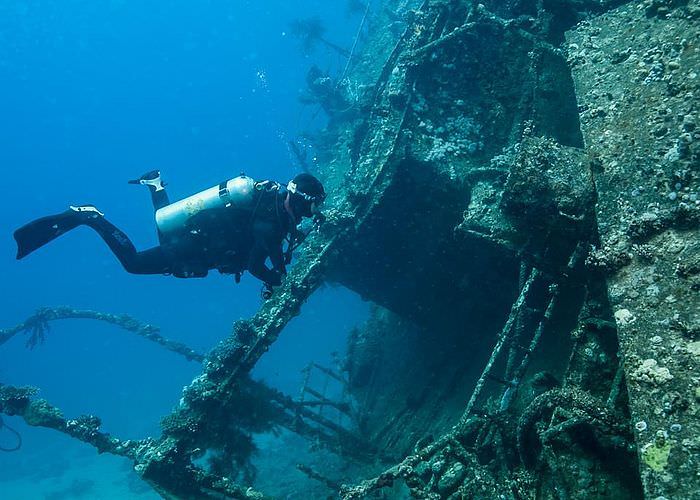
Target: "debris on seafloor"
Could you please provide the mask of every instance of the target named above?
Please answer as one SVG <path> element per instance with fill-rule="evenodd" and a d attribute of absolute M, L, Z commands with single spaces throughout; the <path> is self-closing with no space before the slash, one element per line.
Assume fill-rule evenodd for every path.
<path fill-rule="evenodd" d="M 23 416 L 30 424 L 51 427 L 94 445 L 97 449 L 130 457 L 141 477 L 166 498 L 262 498 L 234 465 L 233 443 L 245 442 L 254 424 L 244 410 L 253 404 L 266 408 L 264 428 L 280 426 L 324 442 L 347 460 L 346 477 L 301 463 L 300 470 L 344 499 L 371 498 L 380 490 L 400 498 L 700 498 L 698 340 L 700 333 L 700 189 L 698 113 L 700 2 L 655 0 L 507 1 L 435 1 L 387 0 L 385 8 L 367 16 L 368 39 L 335 88 L 355 112 L 336 114 L 316 142 L 318 173 L 329 187 L 328 222 L 312 237 L 281 289 L 252 319 L 235 323 L 232 333 L 203 360 L 203 373 L 186 388 L 179 406 L 164 419 L 161 437 L 126 442 L 101 433 L 96 416 L 69 420 L 30 389 L 0 386 L 0 413 Z M 334 426 L 305 404 L 248 379 L 249 372 L 312 293 L 326 281 L 342 284 L 376 304 L 368 323 L 351 334 L 342 377 L 355 404 L 352 428 Z M 62 316 L 47 309 L 12 333 L 29 330 L 35 343 L 41 340 L 47 322 Z M 208 451 L 223 458 L 208 469 L 195 461 Z M 152 330 L 144 336 L 170 349 L 171 344 Z M 235 414 L 237 426 L 216 417 Z M 334 406 L 320 397 L 318 405 Z"/>

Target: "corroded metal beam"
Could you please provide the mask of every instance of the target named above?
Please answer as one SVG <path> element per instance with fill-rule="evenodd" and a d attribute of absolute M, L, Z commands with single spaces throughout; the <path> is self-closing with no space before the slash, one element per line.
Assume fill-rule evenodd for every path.
<path fill-rule="evenodd" d="M 73 419 L 66 419 L 61 411 L 46 400 L 34 398 L 38 390 L 32 387 L 16 387 L 8 385 L 0 384 L 0 413 L 23 418 L 28 425 L 53 429 L 95 447 L 99 453 L 109 453 L 133 459 L 137 456 L 138 450 L 144 445 L 144 441 L 121 440 L 99 430 L 101 423 L 100 419 L 92 415 L 86 415 Z"/>

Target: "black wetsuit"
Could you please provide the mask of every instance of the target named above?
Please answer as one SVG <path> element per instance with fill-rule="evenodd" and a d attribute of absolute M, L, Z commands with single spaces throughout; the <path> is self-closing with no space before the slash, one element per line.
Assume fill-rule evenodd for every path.
<path fill-rule="evenodd" d="M 231 208 L 203 211 L 190 218 L 182 231 L 175 235 L 161 236 L 160 246 L 143 251 L 138 251 L 125 233 L 101 216 L 83 216 L 81 223 L 94 229 L 103 239 L 127 271 L 136 274 L 170 274 L 180 277 L 205 277 L 210 270 L 216 269 L 223 273 L 238 275 L 246 270 L 268 285 L 278 286 L 285 272 L 284 241 L 290 233 L 296 230 L 294 222 L 284 206 L 284 200 L 287 194 L 285 188 L 271 182 L 256 183 L 252 211 Z M 155 208 L 168 204 L 164 192 L 159 192 L 160 200 L 154 199 Z M 268 257 L 273 265 L 271 269 L 265 264 Z"/>

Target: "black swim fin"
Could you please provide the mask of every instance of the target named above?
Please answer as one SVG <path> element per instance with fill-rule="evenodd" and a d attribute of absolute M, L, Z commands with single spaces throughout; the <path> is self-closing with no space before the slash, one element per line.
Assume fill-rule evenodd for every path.
<path fill-rule="evenodd" d="M 14 232 L 14 237 L 18 245 L 17 258 L 19 260 L 67 232 L 89 221 L 92 218 L 101 217 L 104 215 L 93 206 L 89 205 L 72 207 L 70 209 L 58 214 L 40 218 L 33 221 L 21 227 Z"/>

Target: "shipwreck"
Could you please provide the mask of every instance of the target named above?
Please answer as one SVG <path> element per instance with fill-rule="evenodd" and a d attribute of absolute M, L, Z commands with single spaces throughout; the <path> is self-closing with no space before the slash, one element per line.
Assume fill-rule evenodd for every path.
<path fill-rule="evenodd" d="M 31 425 L 49 427 L 133 462 L 135 471 L 164 498 L 266 498 L 249 483 L 250 435 L 279 426 L 319 443 L 350 464 L 351 477 L 334 477 L 326 470 L 300 465 L 300 470 L 326 487 L 329 498 L 558 498 L 700 498 L 700 67 L 700 2 L 696 0 L 424 0 L 390 0 L 364 14 L 369 38 L 351 51 L 345 73 L 332 84 L 332 92 L 315 96 L 330 116 L 329 126 L 313 139 L 318 152 L 317 172 L 330 191 L 326 223 L 310 237 L 283 286 L 252 318 L 234 323 L 231 334 L 206 356 L 163 337 L 156 328 L 129 317 L 65 308 L 45 308 L 22 324 L 0 332 L 0 343 L 23 331 L 37 344 L 51 321 L 74 317 L 108 321 L 202 364 L 202 372 L 187 388 L 173 413 L 162 418 L 162 435 L 138 441 L 103 434 L 97 416 L 66 417 L 32 388 L 0 385 L 0 413 L 21 416 Z M 335 401 L 309 385 L 294 399 L 250 378 L 248 374 L 316 290 L 326 281 L 347 287 L 374 304 L 370 320 L 352 333 L 341 372 L 321 366 L 308 367 L 344 385 L 347 401 Z M 316 410 L 323 406 L 344 415 L 342 422 Z"/>

